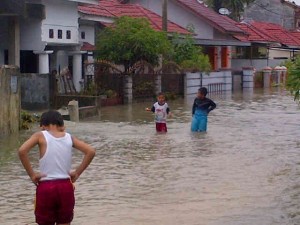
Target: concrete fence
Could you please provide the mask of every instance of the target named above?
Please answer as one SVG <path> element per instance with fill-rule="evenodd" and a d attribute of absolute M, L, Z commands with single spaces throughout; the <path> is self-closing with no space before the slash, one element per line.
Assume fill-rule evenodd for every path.
<path fill-rule="evenodd" d="M 227 91 L 231 91 L 232 89 L 232 75 L 230 70 L 223 70 L 225 71 L 216 72 L 212 72 L 208 74 L 200 73 L 201 72 L 191 73 L 186 73 L 185 80 L 184 89 L 184 95 L 187 97 L 191 95 L 196 95 L 200 87 L 206 87 L 210 93 L 217 93 Z"/>
<path fill-rule="evenodd" d="M 14 66 L 2 66 L 0 69 L 0 127 L 0 135 L 6 135 L 19 132 L 20 124 L 21 101 L 20 94 L 20 75 L 19 68 Z"/>

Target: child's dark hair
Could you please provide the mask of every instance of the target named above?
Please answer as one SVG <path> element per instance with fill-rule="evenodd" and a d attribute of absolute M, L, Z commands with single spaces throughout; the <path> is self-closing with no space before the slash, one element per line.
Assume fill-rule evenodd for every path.
<path fill-rule="evenodd" d="M 207 88 L 203 87 L 202 87 L 198 89 L 198 92 L 202 93 L 205 97 L 206 96 L 208 92 Z"/>
<path fill-rule="evenodd" d="M 64 126 L 64 121 L 62 116 L 59 112 L 54 110 L 49 110 L 51 111 L 44 112 L 41 116 L 40 122 L 40 126 L 49 126 L 50 124 L 60 126 L 60 127 Z"/>
<path fill-rule="evenodd" d="M 166 95 L 162 92 L 160 92 L 156 95 L 159 96 L 164 96 Z"/>

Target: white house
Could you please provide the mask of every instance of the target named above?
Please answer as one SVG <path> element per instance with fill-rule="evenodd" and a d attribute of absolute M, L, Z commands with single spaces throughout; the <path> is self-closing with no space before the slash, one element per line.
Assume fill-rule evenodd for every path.
<path fill-rule="evenodd" d="M 210 74 L 210 76 L 204 76 L 203 79 L 202 85 L 210 87 L 212 86 L 212 89 L 218 89 L 221 85 L 221 89 L 230 91 L 232 88 L 231 70 L 232 64 L 231 56 L 232 54 L 232 46 L 250 46 L 251 42 L 242 42 L 236 39 L 235 35 L 244 36 L 245 32 L 237 26 L 236 27 L 235 22 L 226 16 L 216 13 L 212 9 L 207 7 L 202 1 L 196 0 L 168 0 L 168 19 L 173 22 L 183 27 L 192 27 L 194 30 L 196 43 L 202 47 L 205 54 L 209 55 L 210 62 L 213 70 Z M 158 14 L 162 15 L 162 5 L 161 1 L 145 0 L 129 0 L 130 3 L 140 4 L 146 8 Z"/>
<path fill-rule="evenodd" d="M 84 4 L 98 4 L 98 0 L 53 0 L 49 1 L 45 0 L 2 0 L 0 4 L 0 65 L 7 64 L 12 64 L 20 66 L 21 73 L 35 73 L 46 74 L 54 70 L 60 71 L 67 66 L 71 70 L 75 87 L 78 92 L 80 89 L 80 83 L 82 76 L 82 53 L 81 48 L 82 44 L 81 39 L 81 34 L 79 30 L 79 21 L 78 6 Z"/>

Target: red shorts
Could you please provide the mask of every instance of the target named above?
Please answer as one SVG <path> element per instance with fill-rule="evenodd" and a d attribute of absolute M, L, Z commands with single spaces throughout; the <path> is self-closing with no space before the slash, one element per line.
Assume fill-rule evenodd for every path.
<path fill-rule="evenodd" d="M 73 184 L 71 183 L 70 179 L 65 179 L 61 180 L 57 180 L 43 181 L 38 184 L 36 192 L 36 206 L 35 210 L 36 222 L 41 225 L 52 225 L 56 223 L 60 224 L 69 223 L 73 220 L 73 216 L 74 212 L 73 213 L 75 203 L 74 190 Z"/>
<path fill-rule="evenodd" d="M 156 131 L 159 132 L 167 132 L 167 128 L 166 123 L 156 123 Z"/>

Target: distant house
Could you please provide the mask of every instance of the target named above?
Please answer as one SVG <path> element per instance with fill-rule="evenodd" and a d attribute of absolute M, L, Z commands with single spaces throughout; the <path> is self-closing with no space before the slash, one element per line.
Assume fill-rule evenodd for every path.
<path fill-rule="evenodd" d="M 280 25 L 272 23 L 257 21 L 247 21 L 236 24 L 247 33 L 247 36 L 242 36 L 236 35 L 235 37 L 241 41 L 251 42 L 251 47 L 235 47 L 233 50 L 233 57 L 232 61 L 233 65 L 233 69 L 240 70 L 244 66 L 252 66 L 259 70 L 267 66 L 275 67 L 281 63 L 285 60 L 294 58 L 300 49 L 300 32 L 296 31 L 290 31 L 285 29 Z"/>
<path fill-rule="evenodd" d="M 78 92 L 80 89 L 80 83 L 82 76 L 82 53 L 81 48 L 82 44 L 81 39 L 78 20 L 79 16 L 77 6 L 84 4 L 96 4 L 99 0 L 53 0 L 49 1 L 43 0 L 33 0 L 29 1 L 21 0 L 1 0 L 0 5 L 0 65 L 7 64 L 12 64 L 20 66 L 21 73 L 34 73 L 45 74 L 49 73 L 53 70 L 59 71 L 67 67 L 71 70 L 75 87 Z"/>
<path fill-rule="evenodd" d="M 250 46 L 250 43 L 242 42 L 236 39 L 233 35 L 244 35 L 244 31 L 235 25 L 234 21 L 228 21 L 231 19 L 223 19 L 226 17 L 215 12 L 200 1 L 194 0 L 168 0 L 168 19 L 171 21 L 184 27 L 192 27 L 194 30 L 196 43 L 202 46 L 205 53 L 209 55 L 211 64 L 214 71 L 231 68 L 231 46 Z M 140 4 L 152 11 L 162 16 L 162 6 L 161 1 L 141 0 L 129 0 L 130 3 Z"/>
<path fill-rule="evenodd" d="M 133 4 L 122 4 L 117 0 L 99 0 L 99 5 L 91 5 L 79 6 L 78 9 L 80 16 L 80 21 L 81 39 L 83 35 L 87 43 L 92 47 L 95 42 L 95 34 L 99 29 L 103 29 L 103 27 L 109 26 L 113 23 L 116 18 L 123 16 L 128 16 L 136 18 L 146 18 L 149 22 L 151 26 L 154 30 L 162 31 L 162 17 L 155 13 L 139 5 Z M 169 21 L 168 24 L 169 28 L 168 33 L 190 34 L 190 32 L 186 29 L 177 24 L 173 23 Z"/>
<path fill-rule="evenodd" d="M 93 61 L 93 53 L 96 49 L 95 45 L 95 41 L 97 33 L 102 29 L 113 24 L 116 18 L 123 16 L 129 16 L 135 18 L 145 18 L 149 21 L 150 25 L 153 29 L 158 31 L 162 31 L 162 17 L 155 13 L 145 8 L 140 5 L 132 4 L 122 4 L 117 0 L 100 0 L 98 5 L 91 5 L 79 6 L 78 9 L 80 17 L 79 21 L 81 34 L 80 37 L 83 44 L 81 50 L 89 52 L 88 53 L 85 58 L 89 61 Z M 176 24 L 169 21 L 168 23 L 169 29 L 168 33 L 191 34 L 188 30 Z"/>
<path fill-rule="evenodd" d="M 245 8 L 243 16 L 243 20 L 251 20 L 277 24 L 283 27 L 288 30 L 292 30 L 298 28 L 300 24 L 300 19 L 299 8 L 296 4 L 291 1 L 285 0 L 256 0 L 251 3 Z"/>

